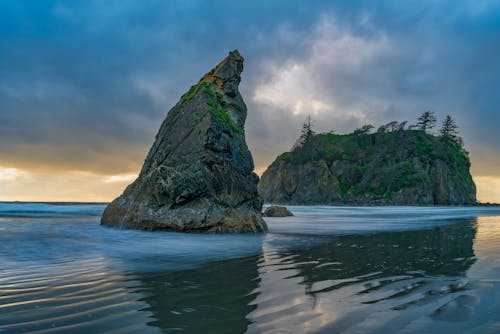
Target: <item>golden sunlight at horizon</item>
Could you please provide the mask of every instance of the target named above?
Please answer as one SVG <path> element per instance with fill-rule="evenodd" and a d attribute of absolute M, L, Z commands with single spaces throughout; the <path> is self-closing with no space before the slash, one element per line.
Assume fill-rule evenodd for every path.
<path fill-rule="evenodd" d="M 52 173 L 48 172 L 38 172 L 26 171 L 14 168 L 4 168 L 0 167 L 0 201 L 46 201 L 89 202 L 107 202 L 112 200 L 121 194 L 127 185 L 131 183 L 137 176 L 136 174 L 100 175 L 87 172 L 79 172 L 73 171 Z"/>
<path fill-rule="evenodd" d="M 121 194 L 127 185 L 131 183 L 138 176 L 135 174 L 100 175 L 87 172 L 74 172 L 70 171 L 61 173 L 35 172 L 11 168 L 0 167 L 0 201 L 57 201 L 80 202 L 109 202 Z M 479 201 L 484 202 L 500 203 L 500 177 L 482 176 L 473 176 L 477 187 L 477 197 Z M 266 166 L 256 166 L 255 171 L 260 177 L 264 171 Z"/>

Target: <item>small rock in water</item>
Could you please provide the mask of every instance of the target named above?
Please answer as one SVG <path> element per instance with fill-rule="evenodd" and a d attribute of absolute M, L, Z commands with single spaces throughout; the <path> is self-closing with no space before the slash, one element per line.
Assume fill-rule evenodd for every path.
<path fill-rule="evenodd" d="M 293 213 L 283 206 L 270 206 L 264 211 L 263 216 L 266 217 L 283 217 L 294 216 Z"/>

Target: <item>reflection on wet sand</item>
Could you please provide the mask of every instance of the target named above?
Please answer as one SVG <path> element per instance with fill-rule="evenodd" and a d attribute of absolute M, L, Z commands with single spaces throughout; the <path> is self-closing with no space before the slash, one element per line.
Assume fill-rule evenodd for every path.
<path fill-rule="evenodd" d="M 212 262 L 200 268 L 176 272 L 141 275 L 142 292 L 147 296 L 144 300 L 150 305 L 146 310 L 153 313 L 155 320 L 150 322 L 150 326 L 157 326 L 167 332 L 184 331 L 188 333 L 244 333 L 251 321 L 246 316 L 257 307 L 250 303 L 255 299 L 256 291 L 260 281 L 257 266 L 259 262 L 260 256 L 251 256 L 232 260 Z"/>
<path fill-rule="evenodd" d="M 395 332 L 403 328 L 411 320 L 432 314 L 438 307 L 469 287 L 469 283 L 464 274 L 474 262 L 473 242 L 476 230 L 475 220 L 463 220 L 452 225 L 437 227 L 430 230 L 337 236 L 329 237 L 325 243 L 298 251 L 279 252 L 270 248 L 265 250 L 266 260 L 259 268 L 261 283 L 258 296 L 254 302 L 258 307 L 249 317 L 254 321 L 248 332 L 315 332 L 334 333 L 346 331 L 377 332 Z"/>
<path fill-rule="evenodd" d="M 331 333 L 358 329 L 364 331 L 367 325 L 382 331 L 393 331 L 404 328 L 410 320 L 426 316 L 447 317 L 450 309 L 474 303 L 473 298 L 462 295 L 471 285 L 464 275 L 474 262 L 473 242 L 476 231 L 475 220 L 464 220 L 454 224 L 423 231 L 413 231 L 324 237 L 323 242 L 299 249 L 275 250 L 269 243 L 264 243 L 263 255 L 210 263 L 200 268 L 177 272 L 145 275 L 141 277 L 142 292 L 147 296 L 143 300 L 150 305 L 146 310 L 153 313 L 155 320 L 149 324 L 170 332 L 181 329 L 191 333 L 204 333 L 315 332 Z"/>
<path fill-rule="evenodd" d="M 93 257 L 93 258 L 77 260 L 73 259 L 58 263 L 31 266 L 23 270 L 0 270 L 0 333 L 73 333 L 77 334 L 98 333 L 159 333 L 159 329 L 146 326 L 151 313 L 140 311 L 148 305 L 139 300 L 142 295 L 136 285 L 137 282 L 117 273 L 109 268 L 107 259 L 103 257 Z"/>
<path fill-rule="evenodd" d="M 8 218 L 0 228 L 0 333 L 9 333 L 294 333 L 500 333 L 500 212 L 481 212 L 492 217 L 480 216 L 477 208 L 306 208 L 296 208 L 296 219 L 270 222 L 271 232 L 266 235 L 199 235 L 102 229 L 95 220 L 76 216 L 57 218 L 60 209 L 56 207 L 54 217 L 34 218 Z M 70 209 L 85 213 L 88 209 L 86 205 Z"/>

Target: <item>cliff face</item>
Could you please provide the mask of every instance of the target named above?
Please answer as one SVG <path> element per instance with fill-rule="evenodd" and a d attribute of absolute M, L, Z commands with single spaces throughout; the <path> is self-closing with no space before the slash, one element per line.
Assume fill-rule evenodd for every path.
<path fill-rule="evenodd" d="M 234 51 L 190 89 L 170 111 L 162 124 L 138 178 L 116 199 L 105 210 L 101 221 L 104 225 L 153 230 L 197 231 L 210 232 L 230 232 L 263 231 L 267 229 L 261 214 L 262 200 L 257 191 L 258 176 L 253 173 L 253 160 L 245 142 L 244 125 L 247 114 L 246 106 L 238 90 L 243 68 L 243 60 L 238 51 Z"/>
<path fill-rule="evenodd" d="M 467 154 L 457 143 L 416 130 L 406 130 L 387 133 L 338 135 L 329 133 L 316 135 L 307 143 L 291 152 L 282 153 L 267 169 L 262 176 L 259 185 L 259 191 L 266 202 L 288 204 L 337 204 L 360 205 L 472 205 L 476 203 L 476 189 L 469 171 L 470 163 Z"/>

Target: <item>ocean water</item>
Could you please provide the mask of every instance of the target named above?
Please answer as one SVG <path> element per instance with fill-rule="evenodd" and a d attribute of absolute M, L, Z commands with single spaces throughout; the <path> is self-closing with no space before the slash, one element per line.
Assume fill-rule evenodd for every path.
<path fill-rule="evenodd" d="M 500 333 L 500 208 L 488 207 L 466 208 L 364 207 L 289 206 L 297 217 L 268 218 L 269 233 L 258 235 L 212 235 L 124 230 L 101 227 L 98 222 L 105 205 L 65 205 L 0 203 L 0 333 L 455 333 Z"/>

